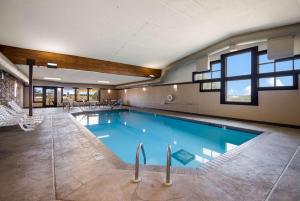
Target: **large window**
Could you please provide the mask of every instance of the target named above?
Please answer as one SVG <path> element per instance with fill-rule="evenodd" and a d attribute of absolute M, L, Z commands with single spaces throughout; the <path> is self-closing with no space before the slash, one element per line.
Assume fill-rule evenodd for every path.
<path fill-rule="evenodd" d="M 193 72 L 193 76 L 192 79 L 194 83 L 199 83 L 201 92 L 221 91 L 221 104 L 258 105 L 258 90 L 277 90 L 298 89 L 298 79 L 300 71 L 300 55 L 289 58 L 270 60 L 267 55 L 267 51 L 258 52 L 258 47 L 254 47 L 221 55 L 221 61 L 214 61 L 210 63 L 210 70 L 201 72 Z"/>
<path fill-rule="evenodd" d="M 264 51 L 259 54 L 258 61 L 258 78 L 259 76 L 258 85 L 259 90 L 280 90 L 285 89 L 283 90 L 292 89 L 297 89 L 298 87 L 298 74 L 297 72 L 300 68 L 300 58 L 296 57 L 292 58 L 288 58 L 276 60 L 269 60 L 267 56 L 267 53 L 268 52 Z"/>
<path fill-rule="evenodd" d="M 90 87 L 89 92 L 89 101 L 98 101 L 99 99 L 99 90 L 97 89 L 91 89 Z"/>
<path fill-rule="evenodd" d="M 38 103 L 44 102 L 43 101 L 43 87 L 33 87 L 33 102 Z"/>
<path fill-rule="evenodd" d="M 63 88 L 63 100 L 66 100 L 75 101 L 75 89 L 71 88 Z"/>
<path fill-rule="evenodd" d="M 258 49 L 257 48 L 251 48 L 236 52 L 226 54 L 222 55 L 222 66 L 224 66 L 222 69 L 221 94 L 221 103 L 226 104 L 238 104 L 257 105 L 258 102 L 257 97 L 257 84 L 256 71 L 257 61 L 256 63 L 257 53 Z"/>
<path fill-rule="evenodd" d="M 83 88 L 85 89 L 80 89 L 78 90 L 78 94 L 77 101 L 87 101 L 88 99 L 88 95 L 87 88 Z"/>

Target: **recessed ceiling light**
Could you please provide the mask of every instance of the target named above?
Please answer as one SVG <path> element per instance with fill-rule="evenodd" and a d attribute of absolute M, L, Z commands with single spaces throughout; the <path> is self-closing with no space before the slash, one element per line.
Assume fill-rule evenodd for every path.
<path fill-rule="evenodd" d="M 61 78 L 48 77 L 44 77 L 43 79 L 48 80 L 61 80 Z"/>
<path fill-rule="evenodd" d="M 148 76 L 154 78 L 156 76 L 152 74 L 151 74 Z"/>
<path fill-rule="evenodd" d="M 50 68 L 57 68 L 57 64 L 55 63 L 47 63 L 47 67 Z"/>
<path fill-rule="evenodd" d="M 102 80 L 98 81 L 98 83 L 103 83 L 107 84 L 111 82 L 109 81 L 100 81 Z"/>

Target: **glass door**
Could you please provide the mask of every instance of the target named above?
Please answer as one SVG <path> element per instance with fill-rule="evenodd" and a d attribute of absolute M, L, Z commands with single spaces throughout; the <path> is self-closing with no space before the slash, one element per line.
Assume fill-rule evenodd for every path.
<path fill-rule="evenodd" d="M 43 106 L 46 107 L 57 107 L 57 88 L 51 87 L 44 87 L 44 99 Z"/>

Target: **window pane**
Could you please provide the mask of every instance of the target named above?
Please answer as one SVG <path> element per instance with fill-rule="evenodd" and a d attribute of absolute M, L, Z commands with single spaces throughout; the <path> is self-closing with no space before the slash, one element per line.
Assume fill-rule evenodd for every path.
<path fill-rule="evenodd" d="M 79 89 L 78 98 L 77 100 L 80 101 L 86 101 L 87 99 L 87 89 Z"/>
<path fill-rule="evenodd" d="M 210 79 L 211 79 L 211 72 L 205 72 L 207 73 L 203 73 L 203 80 Z"/>
<path fill-rule="evenodd" d="M 213 79 L 217 78 L 221 78 L 221 71 L 214 71 L 216 72 L 212 72 L 212 77 Z"/>
<path fill-rule="evenodd" d="M 296 70 L 300 70 L 300 59 L 295 59 L 294 62 L 294 69 Z"/>
<path fill-rule="evenodd" d="M 74 101 L 75 99 L 75 90 L 71 88 L 64 88 L 63 91 L 63 99 L 66 100 L 70 100 Z"/>
<path fill-rule="evenodd" d="M 293 86 L 293 76 L 283 76 L 279 77 L 276 77 L 276 87 L 291 86 Z"/>
<path fill-rule="evenodd" d="M 90 89 L 89 92 L 89 101 L 98 101 L 98 90 L 96 89 Z"/>
<path fill-rule="evenodd" d="M 288 61 L 284 61 L 276 62 L 275 64 L 276 68 L 276 72 L 280 71 L 284 71 L 293 70 L 293 61 L 291 60 L 286 60 Z"/>
<path fill-rule="evenodd" d="M 221 87 L 219 86 L 221 86 L 220 82 L 212 82 L 212 87 L 210 88 L 215 89 L 220 89 Z"/>
<path fill-rule="evenodd" d="M 243 80 L 227 81 L 226 92 L 226 101 L 233 102 L 251 102 L 251 80 L 249 79 L 245 80 Z"/>
<path fill-rule="evenodd" d="M 227 63 L 226 70 L 226 74 L 228 77 L 235 76 L 243 75 L 247 75 L 251 74 L 251 52 L 245 52 L 247 53 L 242 53 L 237 55 L 229 56 L 227 58 L 226 65 Z"/>
<path fill-rule="evenodd" d="M 267 54 L 261 54 L 263 55 L 259 55 L 259 64 L 264 63 L 274 62 L 274 60 L 269 60 L 267 56 Z"/>
<path fill-rule="evenodd" d="M 269 77 L 271 78 L 260 78 L 259 81 L 259 87 L 273 87 L 275 86 L 274 79 L 275 81 L 274 77 Z"/>
<path fill-rule="evenodd" d="M 219 63 L 215 63 L 211 65 L 211 71 L 217 71 L 221 70 L 221 63 L 217 62 Z"/>
<path fill-rule="evenodd" d="M 43 100 L 43 88 L 41 87 L 34 87 L 34 102 L 42 102 Z"/>
<path fill-rule="evenodd" d="M 203 90 L 210 90 L 211 88 L 211 82 L 207 82 L 209 83 L 202 83 Z"/>
<path fill-rule="evenodd" d="M 202 80 L 203 76 L 202 73 L 196 73 L 198 74 L 194 74 L 194 81 L 197 81 Z"/>
<path fill-rule="evenodd" d="M 274 63 L 269 63 L 271 64 L 265 64 L 259 65 L 259 73 L 265 73 L 274 72 Z"/>

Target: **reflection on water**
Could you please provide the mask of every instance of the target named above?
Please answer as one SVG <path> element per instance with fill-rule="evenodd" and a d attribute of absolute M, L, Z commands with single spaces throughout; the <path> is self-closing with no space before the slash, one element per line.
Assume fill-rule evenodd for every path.
<path fill-rule="evenodd" d="M 86 113 L 88 114 L 80 115 L 75 116 L 76 120 L 77 120 L 82 124 L 85 126 L 96 125 L 98 125 L 100 123 L 99 114 L 91 113 Z"/>

